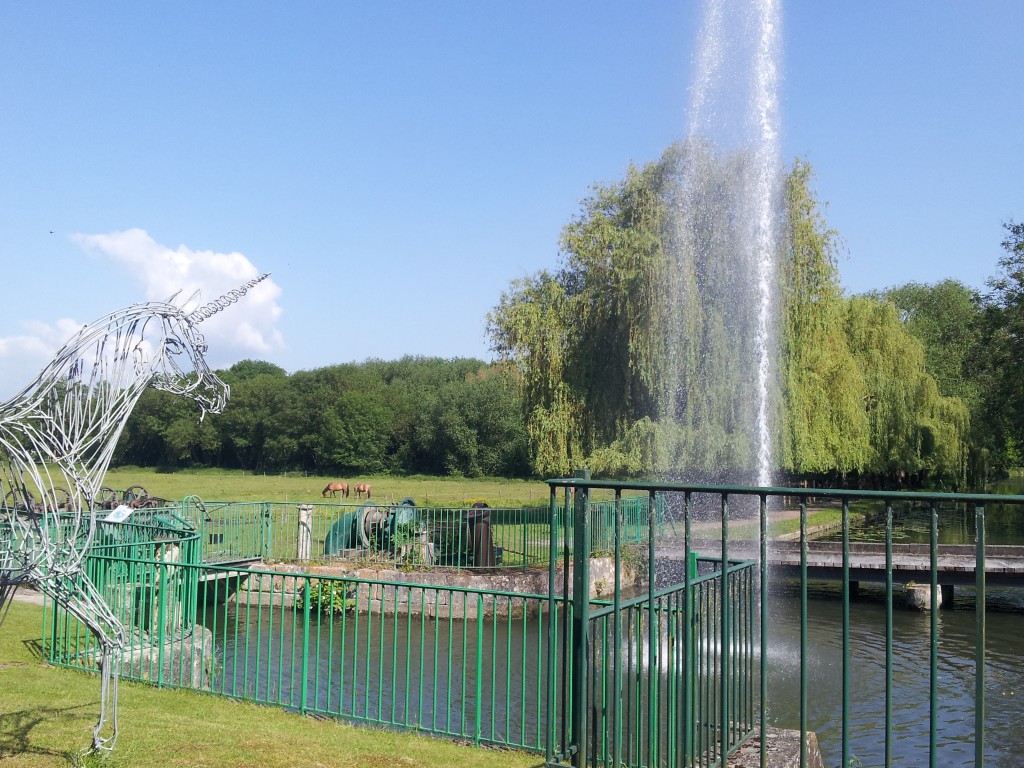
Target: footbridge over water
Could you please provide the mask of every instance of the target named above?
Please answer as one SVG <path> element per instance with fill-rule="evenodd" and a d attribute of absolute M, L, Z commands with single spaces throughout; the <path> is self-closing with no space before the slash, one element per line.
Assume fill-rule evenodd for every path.
<path fill-rule="evenodd" d="M 977 549 L 975 545 L 939 545 L 935 562 L 938 583 L 947 590 L 956 585 L 974 586 L 977 582 Z M 984 548 L 984 568 L 986 584 L 992 586 L 1024 586 L 1024 546 L 989 545 Z M 931 547 L 927 544 L 893 544 L 891 559 L 892 580 L 897 583 L 930 583 L 932 575 Z M 850 582 L 886 582 L 888 569 L 885 543 L 850 542 L 848 564 Z M 809 541 L 805 543 L 807 579 L 843 581 L 844 575 L 843 542 L 830 541 Z M 767 546 L 768 569 L 774 577 L 800 579 L 802 574 L 802 544 L 798 541 L 770 541 Z M 731 559 L 759 559 L 758 544 L 750 541 L 729 542 L 728 554 Z M 692 541 L 691 549 L 703 557 L 721 557 L 721 540 L 706 539 Z M 665 541 L 656 549 L 657 557 L 682 560 L 686 555 L 683 541 Z"/>

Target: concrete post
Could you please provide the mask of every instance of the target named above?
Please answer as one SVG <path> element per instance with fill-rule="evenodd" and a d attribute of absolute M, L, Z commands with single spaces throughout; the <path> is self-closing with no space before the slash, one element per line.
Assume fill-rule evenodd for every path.
<path fill-rule="evenodd" d="M 905 587 L 906 604 L 910 608 L 925 611 L 931 610 L 932 589 L 930 584 L 924 584 L 908 583 Z M 943 595 L 941 589 L 935 591 L 934 595 L 936 603 L 936 607 L 941 607 L 943 600 Z"/>
<path fill-rule="evenodd" d="M 309 561 L 312 549 L 312 518 L 313 506 L 308 504 L 298 505 L 297 559 L 300 561 Z"/>

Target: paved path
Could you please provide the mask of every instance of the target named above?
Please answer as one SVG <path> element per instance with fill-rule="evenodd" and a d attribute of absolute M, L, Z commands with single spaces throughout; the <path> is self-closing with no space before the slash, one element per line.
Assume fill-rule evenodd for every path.
<path fill-rule="evenodd" d="M 25 602 L 39 605 L 43 605 L 44 597 L 42 593 L 26 587 L 20 587 L 14 592 L 13 599 L 19 602 Z"/>

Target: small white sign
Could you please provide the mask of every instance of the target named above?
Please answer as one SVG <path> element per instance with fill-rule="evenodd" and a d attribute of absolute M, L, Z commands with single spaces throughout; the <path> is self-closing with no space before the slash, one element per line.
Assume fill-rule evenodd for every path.
<path fill-rule="evenodd" d="M 107 522 L 124 522 L 131 514 L 134 510 L 127 505 L 121 504 L 110 512 L 104 519 Z"/>

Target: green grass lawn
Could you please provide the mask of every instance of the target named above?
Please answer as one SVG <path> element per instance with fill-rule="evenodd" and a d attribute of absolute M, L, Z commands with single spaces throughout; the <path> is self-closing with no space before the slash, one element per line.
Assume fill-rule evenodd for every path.
<path fill-rule="evenodd" d="M 321 721 L 280 710 L 189 691 L 156 688 L 141 683 L 120 683 L 120 736 L 113 754 L 106 761 L 82 760 L 79 753 L 91 743 L 91 734 L 99 709 L 100 677 L 49 666 L 38 655 L 42 609 L 36 605 L 14 602 L 0 632 L 0 766 L 15 768 L 30 768 L 104 765 L 113 768 L 196 766 L 271 768 L 472 768 L 523 768 L 542 765 L 542 756 L 523 752 L 472 748 L 441 739 L 352 726 L 334 721 Z"/>
<path fill-rule="evenodd" d="M 419 506 L 468 506 L 476 501 L 484 501 L 493 507 L 511 507 L 546 504 L 549 497 L 548 487 L 544 482 L 492 478 L 470 479 L 421 476 L 399 477 L 320 477 L 297 474 L 277 475 L 264 475 L 222 470 L 185 470 L 167 473 L 148 468 L 124 467 L 109 470 L 103 484 L 118 490 L 141 484 L 153 496 L 176 500 L 192 495 L 211 500 L 304 502 L 323 501 L 322 492 L 327 483 L 336 480 L 345 480 L 353 486 L 358 482 L 369 482 L 372 486 L 372 497 L 383 502 L 397 502 L 411 496 Z M 356 502 L 353 492 L 348 501 Z"/>

